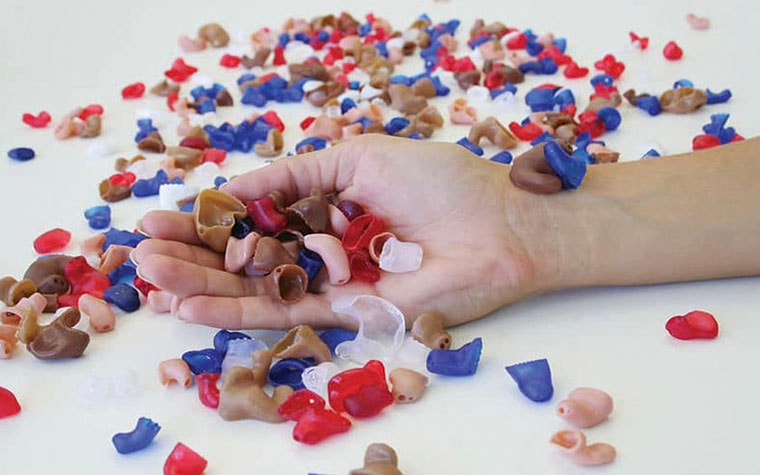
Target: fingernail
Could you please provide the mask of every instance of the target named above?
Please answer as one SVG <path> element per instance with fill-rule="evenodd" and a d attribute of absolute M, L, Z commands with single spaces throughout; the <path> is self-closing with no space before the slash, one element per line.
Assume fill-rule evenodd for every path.
<path fill-rule="evenodd" d="M 143 225 L 143 219 L 141 218 L 139 219 L 138 219 L 135 226 L 137 231 L 141 234 L 147 237 L 152 237 L 149 233 L 144 230 Z"/>

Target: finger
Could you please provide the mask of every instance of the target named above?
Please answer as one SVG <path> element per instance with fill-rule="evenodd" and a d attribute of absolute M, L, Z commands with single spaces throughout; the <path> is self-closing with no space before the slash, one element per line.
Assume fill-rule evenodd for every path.
<path fill-rule="evenodd" d="M 152 238 L 141 241 L 137 246 L 131 256 L 131 259 L 138 265 L 147 257 L 153 255 L 162 255 L 172 257 L 205 267 L 224 270 L 224 256 L 209 249 L 179 242 Z"/>
<path fill-rule="evenodd" d="M 152 210 L 145 214 L 140 221 L 138 227 L 142 232 L 153 238 L 178 241 L 194 245 L 203 245 L 197 234 L 193 214 L 184 212 L 161 210 Z"/>
<path fill-rule="evenodd" d="M 214 295 L 230 297 L 238 297 L 256 295 L 264 293 L 263 280 L 254 278 L 240 276 L 223 271 L 202 266 L 172 257 L 163 255 L 149 255 L 138 265 L 138 273 L 141 278 L 181 298 L 197 295 Z"/>
<path fill-rule="evenodd" d="M 351 183 L 355 167 L 356 160 L 367 152 L 366 140 L 349 140 L 333 147 L 314 152 L 282 158 L 269 165 L 235 177 L 223 186 L 222 190 L 244 201 L 257 199 L 266 196 L 273 191 L 279 191 L 283 193 L 286 202 L 292 202 L 304 196 L 308 196 L 312 189 L 317 189 L 327 194 L 342 191 Z"/>
<path fill-rule="evenodd" d="M 185 299 L 180 303 L 177 317 L 185 321 L 226 329 L 278 329 L 287 330 L 298 325 L 305 324 L 317 328 L 345 327 L 351 324 L 332 313 L 330 301 L 323 295 L 308 294 L 298 302 L 286 305 L 276 302 L 267 295 L 240 298 L 196 296 Z"/>

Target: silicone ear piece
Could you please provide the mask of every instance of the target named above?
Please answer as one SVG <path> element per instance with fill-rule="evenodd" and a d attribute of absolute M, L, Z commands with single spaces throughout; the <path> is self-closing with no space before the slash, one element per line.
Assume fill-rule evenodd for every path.
<path fill-rule="evenodd" d="M 333 312 L 349 316 L 358 323 L 359 328 L 355 340 L 341 342 L 336 348 L 336 354 L 343 358 L 363 363 L 369 360 L 393 356 L 402 345 L 405 334 L 405 319 L 400 310 L 388 301 L 379 297 L 367 295 L 341 297 L 333 301 L 332 306 Z"/>
<path fill-rule="evenodd" d="M 616 451 L 614 447 L 605 443 L 597 443 L 587 446 L 585 434 L 579 430 L 568 430 L 560 430 L 551 437 L 550 442 L 556 446 L 576 464 L 586 466 L 601 465 L 610 463 L 616 458 Z"/>
<path fill-rule="evenodd" d="M 587 428 L 592 427 L 602 422 L 607 419 L 613 408 L 613 401 L 609 394 L 597 389 L 584 387 L 574 389 L 567 398 L 559 403 L 557 410 L 558 415 L 571 424 L 580 428 Z"/>

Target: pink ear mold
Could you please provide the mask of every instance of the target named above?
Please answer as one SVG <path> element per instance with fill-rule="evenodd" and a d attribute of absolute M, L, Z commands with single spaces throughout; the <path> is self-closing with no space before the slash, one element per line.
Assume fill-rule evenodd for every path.
<path fill-rule="evenodd" d="M 88 294 L 84 294 L 79 298 L 78 307 L 81 313 L 87 317 L 89 322 L 89 326 L 96 332 L 101 333 L 112 331 L 115 327 L 116 323 L 116 317 L 114 312 L 110 305 L 103 300 Z"/>
<path fill-rule="evenodd" d="M 465 125 L 473 125 L 477 120 L 477 114 L 474 108 L 468 105 L 466 98 L 456 98 L 449 107 L 450 121 L 452 124 Z"/>
<path fill-rule="evenodd" d="M 585 434 L 582 431 L 573 429 L 559 430 L 551 437 L 550 442 L 556 446 L 577 465 L 588 466 L 602 465 L 610 463 L 616 458 L 616 451 L 614 447 L 606 443 L 595 443 L 587 446 Z"/>
<path fill-rule="evenodd" d="M 693 13 L 688 13 L 686 16 L 686 20 L 691 27 L 696 30 L 704 30 L 709 29 L 710 25 L 710 19 L 707 17 L 700 17 Z"/>
<path fill-rule="evenodd" d="M 253 259 L 258 241 L 262 236 L 255 232 L 251 232 L 242 239 L 238 239 L 234 237 L 230 237 L 227 244 L 225 252 L 225 263 L 224 261 L 225 270 L 232 273 L 238 273 Z"/>
<path fill-rule="evenodd" d="M 559 403 L 557 410 L 558 415 L 571 424 L 579 428 L 590 428 L 606 420 L 612 411 L 613 407 L 613 401 L 610 395 L 603 391 L 593 388 L 582 387 L 572 390 L 567 398 Z"/>
<path fill-rule="evenodd" d="M 328 274 L 329 280 L 332 285 L 342 285 L 348 282 L 351 276 L 350 272 L 348 256 L 340 240 L 334 236 L 324 233 L 314 233 L 304 236 L 304 247 L 318 254 L 322 259 Z M 335 208 L 340 215 L 343 216 L 341 212 Z"/>
<path fill-rule="evenodd" d="M 0 324 L 0 359 L 10 359 L 18 341 L 16 334 L 17 330 L 17 326 L 5 325 Z"/>
<path fill-rule="evenodd" d="M 423 394 L 428 383 L 428 377 L 420 373 L 410 369 L 404 368 L 396 368 L 390 372 L 389 379 L 392 389 L 393 398 L 395 403 L 402 404 L 411 403 L 417 401 Z"/>
<path fill-rule="evenodd" d="M 187 363 L 182 358 L 173 358 L 161 362 L 158 367 L 159 377 L 162 385 L 167 386 L 174 384 L 187 388 L 192 384 L 193 378 L 192 373 Z"/>

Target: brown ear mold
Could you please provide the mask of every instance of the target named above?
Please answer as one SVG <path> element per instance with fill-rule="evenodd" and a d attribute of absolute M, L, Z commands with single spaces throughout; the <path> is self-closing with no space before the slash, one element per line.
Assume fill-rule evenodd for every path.
<path fill-rule="evenodd" d="M 660 95 L 659 100 L 662 109 L 668 112 L 680 114 L 685 114 L 691 112 L 700 108 L 707 103 L 707 97 L 704 91 L 690 87 L 681 87 L 666 91 Z"/>
<path fill-rule="evenodd" d="M 444 328 L 442 315 L 436 312 L 426 312 L 418 316 L 414 321 L 410 332 L 412 337 L 429 348 L 434 349 L 446 350 L 450 348 L 451 344 L 451 335 Z"/>
<path fill-rule="evenodd" d="M 301 199 L 295 202 L 286 208 L 286 211 L 291 211 L 298 215 L 311 232 L 324 232 L 327 227 L 329 215 L 328 206 L 328 202 L 325 196 L 321 191 L 315 189 L 311 191 L 310 196 Z"/>
<path fill-rule="evenodd" d="M 476 145 L 480 145 L 480 140 L 484 137 L 488 139 L 491 143 L 500 148 L 505 150 L 515 148 L 518 144 L 517 138 L 500 122 L 494 116 L 490 116 L 472 126 L 468 136 L 469 141 Z"/>
<path fill-rule="evenodd" d="M 286 385 L 277 386 L 274 390 L 273 395 L 269 396 L 255 380 L 253 370 L 240 366 L 236 366 L 229 369 L 225 375 L 220 391 L 220 396 L 218 410 L 219 415 L 225 420 L 232 421 L 236 420 L 251 419 L 274 423 L 284 422 L 284 418 L 278 414 L 277 409 L 292 393 L 293 389 Z"/>
<path fill-rule="evenodd" d="M 398 458 L 394 449 L 386 443 L 371 443 L 365 451 L 364 462 L 364 467 L 359 469 L 352 470 L 348 475 L 402 475 L 398 467 Z"/>
<path fill-rule="evenodd" d="M 197 233 L 200 239 L 212 249 L 218 252 L 224 252 L 236 218 L 241 219 L 247 215 L 245 205 L 235 197 L 214 189 L 204 189 L 198 195 L 194 208 L 194 219 Z"/>
<path fill-rule="evenodd" d="M 91 337 L 85 332 L 72 328 L 79 319 L 79 312 L 75 307 L 71 307 L 47 326 L 39 326 L 35 338 L 27 344 L 27 348 L 33 355 L 39 359 L 47 360 L 80 357 L 88 346 Z"/>
<path fill-rule="evenodd" d="M 198 37 L 206 41 L 210 45 L 215 48 L 219 48 L 227 46 L 230 40 L 230 37 L 227 31 L 218 23 L 209 23 L 200 27 L 198 31 Z"/>
<path fill-rule="evenodd" d="M 35 282 L 27 278 L 18 281 L 9 275 L 0 279 L 0 298 L 7 306 L 15 306 L 21 299 L 32 296 L 38 290 Z"/>
<path fill-rule="evenodd" d="M 265 288 L 270 297 L 281 303 L 293 303 L 297 302 L 303 298 L 308 288 L 308 276 L 303 268 L 295 264 L 283 264 L 275 268 L 271 273 L 267 275 L 265 282 Z"/>
<path fill-rule="evenodd" d="M 332 360 L 332 355 L 329 348 L 309 325 L 299 325 L 291 330 L 271 348 L 276 358 L 314 358 L 317 364 Z"/>
<path fill-rule="evenodd" d="M 58 295 L 66 293 L 69 290 L 70 286 L 65 276 L 65 267 L 72 257 L 65 255 L 54 255 L 38 259 L 31 264 L 27 269 L 24 275 L 24 279 L 28 279 L 35 283 L 39 292 L 45 294 L 54 294 Z"/>
<path fill-rule="evenodd" d="M 256 242 L 256 247 L 254 251 L 253 259 L 246 267 L 246 272 L 250 275 L 262 275 L 270 273 L 276 268 L 281 265 L 290 264 L 294 264 L 296 260 L 279 239 L 269 236 L 262 236 Z"/>
<path fill-rule="evenodd" d="M 544 194 L 549 194 L 561 191 L 562 187 L 562 182 L 548 163 L 544 155 L 543 148 L 545 144 L 539 144 L 515 158 L 510 170 L 510 180 L 517 187 L 533 193 Z"/>

